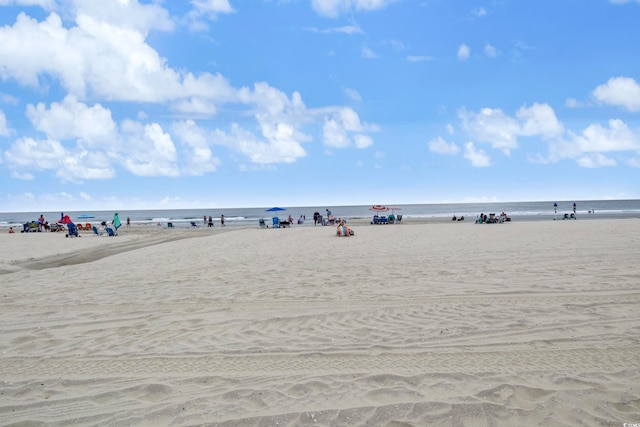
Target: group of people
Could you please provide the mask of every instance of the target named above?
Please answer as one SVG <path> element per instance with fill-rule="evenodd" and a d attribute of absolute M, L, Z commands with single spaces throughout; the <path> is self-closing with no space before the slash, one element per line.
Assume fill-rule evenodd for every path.
<path fill-rule="evenodd" d="M 204 224 L 207 225 L 209 226 L 207 227 L 214 227 L 214 224 L 212 216 L 209 216 L 207 220 L 207 218 L 206 214 L 203 218 Z M 223 214 L 220 217 L 221 226 L 224 227 L 225 225 L 225 218 Z"/>
<path fill-rule="evenodd" d="M 496 223 L 502 223 L 507 222 L 511 220 L 504 211 L 498 216 L 496 216 L 495 213 L 490 213 L 488 217 L 487 214 L 480 213 L 476 220 L 476 224 L 480 224 L 485 223 L 489 224 Z"/>
<path fill-rule="evenodd" d="M 336 220 L 332 213 L 330 209 L 326 208 L 328 209 L 325 209 L 326 214 L 326 218 L 321 215 L 318 211 L 314 212 L 314 226 L 317 225 L 322 225 L 324 226 L 329 225 L 333 225 L 338 223 L 342 220 L 340 219 Z"/>

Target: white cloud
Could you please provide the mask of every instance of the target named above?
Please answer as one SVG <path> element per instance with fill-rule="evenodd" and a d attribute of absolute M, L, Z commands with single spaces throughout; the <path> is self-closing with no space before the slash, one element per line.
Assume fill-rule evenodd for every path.
<path fill-rule="evenodd" d="M 11 131 L 7 122 L 6 117 L 3 111 L 1 109 L 0 112 L 0 136 L 9 136 L 11 132 Z"/>
<path fill-rule="evenodd" d="M 98 153 L 91 154 L 84 150 L 67 150 L 59 141 L 51 140 L 39 140 L 31 138 L 20 138 L 12 143 L 11 147 L 5 152 L 5 158 L 10 167 L 18 177 L 22 168 L 53 171 L 62 182 L 73 182 L 85 179 L 102 179 L 111 178 L 116 175 L 105 155 Z M 26 173 L 27 178 L 32 174 Z"/>
<path fill-rule="evenodd" d="M 362 132 L 373 131 L 377 130 L 376 127 L 361 122 L 357 113 L 353 110 L 349 108 L 344 107 L 334 110 L 332 116 L 326 118 L 323 127 L 323 141 L 326 146 L 337 148 L 345 148 L 353 145 L 357 148 L 366 148 L 372 145 L 373 141 L 370 137 L 363 134 Z M 349 133 L 357 133 L 352 138 Z"/>
<path fill-rule="evenodd" d="M 424 55 L 420 56 L 410 55 L 406 57 L 407 61 L 412 62 L 420 62 L 429 61 L 433 60 L 433 57 Z"/>
<path fill-rule="evenodd" d="M 80 102 L 73 96 L 66 96 L 62 103 L 52 103 L 49 109 L 42 103 L 35 105 L 27 105 L 26 115 L 36 129 L 46 134 L 48 138 L 56 140 L 74 139 L 80 140 L 83 147 L 100 147 L 111 143 L 117 139 L 116 125 L 112 119 L 110 110 L 106 109 L 99 104 L 90 107 Z"/>
<path fill-rule="evenodd" d="M 581 152 L 602 152 L 625 151 L 640 151 L 640 135 L 631 131 L 623 121 L 617 119 L 609 120 L 609 127 L 605 128 L 598 124 L 592 124 L 585 129 L 580 136 L 575 136 L 574 140 Z"/>
<path fill-rule="evenodd" d="M 355 147 L 359 149 L 362 149 L 367 148 L 373 145 L 373 140 L 370 136 L 361 134 L 358 134 L 353 137 Z"/>
<path fill-rule="evenodd" d="M 311 0 L 312 8 L 319 14 L 323 16 L 334 18 L 344 13 L 352 12 L 354 10 L 360 12 L 367 12 L 381 9 L 385 7 L 396 0 Z"/>
<path fill-rule="evenodd" d="M 453 155 L 460 153 L 460 149 L 454 142 L 448 143 L 441 137 L 438 137 L 433 139 L 428 142 L 428 146 L 430 151 L 440 154 Z"/>
<path fill-rule="evenodd" d="M 486 167 L 490 166 L 491 162 L 490 158 L 484 151 L 480 149 L 476 149 L 472 141 L 465 144 L 464 157 L 469 160 L 474 167 Z"/>
<path fill-rule="evenodd" d="M 352 88 L 345 88 L 344 91 L 348 98 L 354 101 L 358 101 L 358 102 L 362 100 L 362 98 L 358 91 Z"/>
<path fill-rule="evenodd" d="M 640 152 L 640 135 L 630 129 L 620 119 L 609 120 L 609 127 L 604 127 L 599 124 L 593 124 L 584 129 L 579 135 L 569 130 L 567 139 L 558 139 L 551 142 L 549 146 L 550 154 L 549 161 L 558 161 L 564 159 L 574 159 L 580 166 L 587 167 L 612 166 L 617 162 L 613 159 L 605 157 L 603 153 L 608 153 L 612 155 L 619 155 L 626 152 Z M 629 158 L 626 154 L 623 158 Z"/>
<path fill-rule="evenodd" d="M 480 7 L 478 8 L 473 10 L 473 14 L 477 17 L 482 17 L 487 15 L 487 11 L 484 8 Z"/>
<path fill-rule="evenodd" d="M 345 129 L 334 119 L 326 119 L 323 128 L 323 133 L 324 135 L 323 140 L 325 145 L 330 147 L 341 148 L 347 148 L 350 144 L 350 140 Z"/>
<path fill-rule="evenodd" d="M 559 136 L 564 132 L 564 128 L 557 118 L 553 109 L 547 104 L 534 103 L 531 107 L 521 107 L 516 113 L 516 117 L 522 122 L 519 134 L 526 136 L 541 135 L 545 137 L 555 137 Z"/>
<path fill-rule="evenodd" d="M 574 98 L 567 98 L 565 102 L 565 106 L 568 108 L 578 108 L 582 106 L 582 105 L 579 101 Z"/>
<path fill-rule="evenodd" d="M 373 50 L 368 47 L 364 46 L 361 50 L 361 57 L 363 58 L 370 59 L 374 59 L 379 58 L 378 54 L 376 54 Z"/>
<path fill-rule="evenodd" d="M 590 168 L 609 167 L 616 166 L 616 161 L 613 159 L 607 157 L 600 153 L 588 153 L 577 158 L 576 161 L 579 165 L 586 168 Z"/>
<path fill-rule="evenodd" d="M 490 44 L 486 44 L 484 48 L 485 55 L 488 57 L 493 58 L 497 57 L 499 53 L 497 49 L 493 46 Z"/>
<path fill-rule="evenodd" d="M 640 112 L 640 85 L 634 79 L 626 77 L 616 77 L 611 79 L 605 84 L 599 86 L 593 91 L 593 95 L 598 101 L 617 106 L 621 106 L 633 112 Z"/>
<path fill-rule="evenodd" d="M 509 154 L 510 150 L 518 147 L 517 137 L 520 132 L 520 125 L 516 120 L 508 116 L 501 109 L 482 108 L 479 113 L 468 112 L 464 109 L 460 111 L 459 116 L 463 123 L 464 127 L 472 138 L 484 142 L 490 143 L 493 148 L 503 150 L 505 154 Z"/>
<path fill-rule="evenodd" d="M 122 126 L 125 132 L 123 136 L 126 140 L 127 152 L 122 155 L 122 163 L 125 168 L 135 175 L 142 176 L 168 176 L 172 177 L 179 176 L 180 172 L 177 163 L 177 154 L 175 146 L 170 135 L 165 132 L 159 124 L 155 123 L 144 125 L 139 123 L 129 122 Z"/>
<path fill-rule="evenodd" d="M 465 44 L 461 44 L 458 49 L 457 55 L 458 59 L 462 61 L 466 61 L 470 56 L 470 48 Z"/>
<path fill-rule="evenodd" d="M 356 25 L 347 25 L 345 26 L 335 27 L 319 30 L 315 28 L 311 28 L 310 30 L 315 32 L 331 34 L 331 33 L 354 34 L 359 34 L 364 33 L 360 26 Z"/>
<path fill-rule="evenodd" d="M 45 21 L 39 22 L 20 13 L 14 26 L 0 28 L 0 61 L 3 65 L 2 72 L 4 78 L 12 78 L 24 85 L 39 86 L 39 76 L 48 74 L 60 80 L 61 85 L 71 94 L 82 100 L 89 94 L 110 100 L 146 102 L 183 101 L 196 97 L 205 99 L 209 102 L 224 102 L 235 96 L 234 90 L 223 76 L 204 73 L 197 77 L 190 73 L 181 73 L 167 66 L 166 60 L 145 42 L 146 33 L 132 28 L 119 27 L 89 15 L 79 15 L 76 19 L 77 26 L 65 29 L 59 16 L 52 13 Z"/>
<path fill-rule="evenodd" d="M 74 0 L 73 5 L 77 9 L 73 12 L 78 16 L 85 16 L 100 17 L 100 21 L 119 28 L 125 28 L 146 34 L 149 30 L 166 31 L 172 31 L 174 28 L 174 23 L 169 15 L 168 11 L 157 4 L 152 3 L 146 4 L 140 4 L 137 0 L 119 1 L 102 1 L 98 2 L 94 1 Z"/>
<path fill-rule="evenodd" d="M 206 31 L 209 27 L 205 19 L 215 20 L 219 14 L 229 14 L 235 12 L 228 0 L 191 0 L 191 4 L 193 5 L 193 9 L 188 12 L 187 17 L 188 26 L 193 31 Z"/>
<path fill-rule="evenodd" d="M 214 172 L 222 162 L 214 155 L 209 141 L 213 139 L 212 135 L 204 129 L 200 127 L 192 120 L 187 120 L 175 123 L 172 126 L 173 133 L 180 141 L 184 145 L 183 174 L 197 176 L 209 172 Z"/>

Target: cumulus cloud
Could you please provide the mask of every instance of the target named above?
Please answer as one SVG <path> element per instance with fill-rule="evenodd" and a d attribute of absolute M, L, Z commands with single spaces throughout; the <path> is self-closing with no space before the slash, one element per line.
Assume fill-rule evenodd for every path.
<path fill-rule="evenodd" d="M 459 112 L 459 116 L 462 121 L 464 127 L 472 138 L 479 141 L 490 143 L 493 148 L 502 150 L 505 154 L 509 154 L 510 150 L 518 147 L 517 137 L 520 132 L 520 124 L 513 118 L 509 116 L 499 109 L 483 108 L 478 113 L 470 112 L 463 109 Z"/>
<path fill-rule="evenodd" d="M 213 152 L 213 145 L 220 145 L 245 156 L 252 162 L 261 165 L 293 162 L 307 154 L 302 145 L 312 140 L 303 130 L 306 125 L 322 124 L 325 128 L 323 140 L 330 145 L 358 148 L 365 148 L 374 144 L 370 134 L 376 127 L 361 122 L 355 111 L 338 107 L 307 109 L 297 91 L 290 96 L 264 82 L 248 87 L 234 88 L 222 74 L 202 73 L 196 74 L 172 68 L 147 41 L 149 30 L 172 31 L 174 23 L 158 2 L 143 5 L 134 0 L 123 2 L 74 2 L 75 9 L 70 10 L 71 24 L 65 26 L 61 17 L 53 11 L 42 22 L 21 13 L 14 24 L 0 27 L 0 77 L 46 92 L 51 81 L 56 79 L 67 94 L 61 102 L 28 104 L 25 113 L 36 131 L 45 136 L 15 140 L 3 158 L 16 175 L 29 176 L 20 168 L 35 167 L 41 170 L 61 170 L 66 179 L 86 179 L 110 177 L 123 168 L 133 174 L 144 176 L 198 175 L 216 170 L 222 162 Z M 147 114 L 140 109 L 136 120 L 124 118 L 117 124 L 107 106 L 108 102 L 143 103 L 151 108 L 162 106 L 191 119 L 173 124 L 149 123 Z M 254 119 L 254 126 L 232 123 L 220 129 L 202 127 L 194 120 L 210 118 L 218 114 L 221 106 L 228 104 L 241 111 L 241 116 Z M 192 1 L 194 18 L 202 19 L 235 12 L 227 0 Z M 364 1 L 351 4 L 356 10 L 372 10 L 382 7 L 382 3 Z M 0 110 L 0 135 L 7 137 L 10 131 L 4 114 Z M 41 158 L 29 158 L 23 154 L 35 147 L 49 156 Z M 345 91 L 354 101 L 361 97 L 355 90 L 349 89 Z M 346 134 L 347 145 L 336 142 L 340 131 Z M 89 98 L 102 100 L 92 105 L 83 102 Z M 336 122 L 333 131 L 330 122 Z"/>
<path fill-rule="evenodd" d="M 46 134 L 48 138 L 56 140 L 73 139 L 82 141 L 83 147 L 100 147 L 111 142 L 117 138 L 116 125 L 111 116 L 111 111 L 98 104 L 91 107 L 78 101 L 74 96 L 69 95 L 60 103 L 52 103 L 48 109 L 44 103 L 39 103 L 35 105 L 28 104 L 26 110 L 26 115 L 36 129 Z"/>
<path fill-rule="evenodd" d="M 428 146 L 430 151 L 440 154 L 453 155 L 460 153 L 460 149 L 454 142 L 448 143 L 441 137 L 438 137 L 433 139 L 428 142 Z"/>
<path fill-rule="evenodd" d="M 464 147 L 464 156 L 475 166 L 490 166 L 490 158 L 487 153 L 477 147 L 477 143 L 489 144 L 493 149 L 501 150 L 507 155 L 519 146 L 518 137 L 536 137 L 547 143 L 549 152 L 546 157 L 539 154 L 528 156 L 532 162 L 541 163 L 557 162 L 566 159 L 571 159 L 581 166 L 590 168 L 618 165 L 617 157 L 628 164 L 628 157 L 625 153 L 640 152 L 640 132 L 629 128 L 622 120 L 616 119 L 609 120 L 608 125 L 592 124 L 579 133 L 567 130 L 557 117 L 552 107 L 547 104 L 535 103 L 530 106 L 523 106 L 517 110 L 513 118 L 500 109 L 484 108 L 477 112 L 471 112 L 464 109 L 459 110 L 459 118 L 466 133 L 475 143 L 467 143 Z M 455 143 L 448 143 L 441 137 L 435 137 L 428 143 L 430 151 L 440 154 L 457 155 L 457 147 Z M 450 135 L 453 128 L 448 126 Z"/>
<path fill-rule="evenodd" d="M 70 150 L 66 148 L 59 141 L 51 140 L 40 140 L 28 137 L 24 137 L 13 142 L 8 150 L 4 153 L 6 161 L 15 172 L 17 177 L 21 175 L 20 167 L 44 171 L 51 171 L 63 182 L 77 182 L 86 179 L 105 179 L 115 177 L 115 172 L 106 156 L 102 153 L 90 153 L 85 150 Z M 31 173 L 26 173 L 23 177 L 30 177 Z"/>
<path fill-rule="evenodd" d="M 558 120 L 553 109 L 547 104 L 534 103 L 531 107 L 521 107 L 516 113 L 516 117 L 520 120 L 521 124 L 520 135 L 527 136 L 539 135 L 550 138 L 562 135 L 564 131 L 563 125 Z"/>
<path fill-rule="evenodd" d="M 632 112 L 636 112 L 640 111 L 640 84 L 633 79 L 628 77 L 616 77 L 610 79 L 606 84 L 600 85 L 592 92 L 595 99 L 601 102 L 616 106 L 621 106 Z"/>
<path fill-rule="evenodd" d="M 487 167 L 491 165 L 491 158 L 482 150 L 476 148 L 473 142 L 467 142 L 464 146 L 464 157 L 469 160 L 473 167 Z"/>
<path fill-rule="evenodd" d="M 354 146 L 357 148 L 367 148 L 373 144 L 373 140 L 362 132 L 375 131 L 375 127 L 361 122 L 359 116 L 354 110 L 345 107 L 334 110 L 331 116 L 326 117 L 323 126 L 323 141 L 326 146 L 336 148 L 344 148 Z"/>
<path fill-rule="evenodd" d="M 228 0 L 192 0 L 191 3 L 193 7 L 187 14 L 187 21 L 189 26 L 192 31 L 203 31 L 209 28 L 207 20 L 215 20 L 218 15 L 234 13 L 235 11 Z"/>

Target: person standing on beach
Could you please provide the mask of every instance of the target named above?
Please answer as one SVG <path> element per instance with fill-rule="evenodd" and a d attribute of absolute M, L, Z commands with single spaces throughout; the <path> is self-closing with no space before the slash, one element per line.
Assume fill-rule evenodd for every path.
<path fill-rule="evenodd" d="M 207 217 L 208 216 L 204 215 L 203 220 L 204 225 L 207 225 Z"/>
<path fill-rule="evenodd" d="M 213 220 L 211 216 L 209 216 L 208 221 L 208 226 L 210 227 L 214 227 L 214 225 Z"/>
<path fill-rule="evenodd" d="M 129 227 L 130 227 L 130 218 L 128 215 L 126 222 L 126 226 Z"/>
<path fill-rule="evenodd" d="M 225 219 L 223 214 L 221 214 L 220 219 L 222 228 L 223 227 L 225 226 Z"/>

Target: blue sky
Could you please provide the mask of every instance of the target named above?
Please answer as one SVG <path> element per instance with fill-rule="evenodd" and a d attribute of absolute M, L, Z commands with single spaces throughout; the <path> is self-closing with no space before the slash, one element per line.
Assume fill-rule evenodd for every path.
<path fill-rule="evenodd" d="M 640 199 L 640 0 L 490 0 L 486 1 L 404 0 L 216 0 L 164 1 L 0 0 L 0 211 L 28 211 L 350 205 L 545 200 Z"/>

